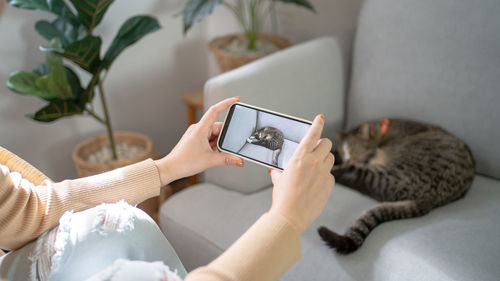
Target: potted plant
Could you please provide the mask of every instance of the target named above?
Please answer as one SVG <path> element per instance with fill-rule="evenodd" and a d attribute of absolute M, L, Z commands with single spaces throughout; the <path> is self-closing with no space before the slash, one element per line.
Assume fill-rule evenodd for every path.
<path fill-rule="evenodd" d="M 7 87 L 16 93 L 36 96 L 47 103 L 34 114 L 28 114 L 27 117 L 40 122 L 52 122 L 61 118 L 77 115 L 85 115 L 93 118 L 104 125 L 107 130 L 107 134 L 87 140 L 77 146 L 73 152 L 73 157 L 79 176 L 88 176 L 136 162 L 153 156 L 152 142 L 146 135 L 130 132 L 113 132 L 103 87 L 106 75 L 115 59 L 129 46 L 140 40 L 144 36 L 160 28 L 157 19 L 147 15 L 133 16 L 123 23 L 106 52 L 101 56 L 101 36 L 93 34 L 94 30 L 102 20 L 113 0 L 66 1 L 62 0 L 12 0 L 7 3 L 19 8 L 43 11 L 53 13 L 56 17 L 53 21 L 41 20 L 35 23 L 35 30 L 48 41 L 48 45 L 39 47 L 45 54 L 46 60 L 32 71 L 19 71 L 11 73 L 7 81 Z M 90 76 L 87 85 L 82 85 L 79 75 L 69 66 L 64 63 L 70 60 Z M 93 101 L 98 94 L 102 107 L 102 116 L 94 110 Z M 109 159 L 98 156 L 109 153 Z"/>
<path fill-rule="evenodd" d="M 307 0 L 230 0 L 189 0 L 183 10 L 183 15 L 184 33 L 186 33 L 193 25 L 212 13 L 215 8 L 222 5 L 229 9 L 235 16 L 244 34 L 235 34 L 219 37 L 212 40 L 209 45 L 215 57 L 220 70 L 223 72 L 233 69 L 264 56 L 275 51 L 285 48 L 291 45 L 290 41 L 277 35 L 261 33 L 261 28 L 275 6 L 276 2 L 288 4 L 292 3 L 296 5 L 310 10 L 314 12 L 314 6 Z"/>

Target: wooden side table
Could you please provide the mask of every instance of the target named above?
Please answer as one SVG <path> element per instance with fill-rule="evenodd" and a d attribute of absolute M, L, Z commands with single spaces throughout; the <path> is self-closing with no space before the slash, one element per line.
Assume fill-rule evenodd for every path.
<path fill-rule="evenodd" d="M 203 89 L 200 89 L 193 92 L 185 94 L 182 97 L 183 102 L 186 104 L 187 108 L 187 126 L 190 126 L 192 124 L 196 123 L 196 110 L 199 109 L 203 110 Z M 190 184 L 193 185 L 198 183 L 198 175 L 194 175 L 190 177 Z"/>

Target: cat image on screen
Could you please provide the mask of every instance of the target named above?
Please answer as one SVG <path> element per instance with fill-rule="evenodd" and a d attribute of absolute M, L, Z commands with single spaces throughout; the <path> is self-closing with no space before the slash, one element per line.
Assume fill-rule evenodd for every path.
<path fill-rule="evenodd" d="M 273 151 L 272 165 L 278 166 L 278 158 L 283 146 L 284 140 L 284 136 L 282 132 L 278 129 L 268 126 L 255 130 L 250 137 L 248 137 L 246 141 L 251 144 L 258 145 L 265 147 Z"/>

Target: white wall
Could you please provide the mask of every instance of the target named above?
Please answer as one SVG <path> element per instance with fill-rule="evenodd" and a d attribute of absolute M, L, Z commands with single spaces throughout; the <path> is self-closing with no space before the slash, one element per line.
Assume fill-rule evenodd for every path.
<path fill-rule="evenodd" d="M 134 14 L 153 14 L 161 21 L 162 29 L 145 37 L 141 41 L 124 52 L 114 63 L 106 80 L 105 85 L 113 128 L 117 130 L 131 130 L 145 133 L 153 139 L 156 151 L 165 155 L 175 144 L 185 129 L 185 108 L 179 97 L 184 93 L 202 87 L 207 78 L 218 73 L 207 46 L 207 41 L 215 36 L 238 30 L 231 15 L 224 8 L 220 8 L 209 18 L 192 29 L 185 38 L 182 34 L 182 18 L 172 16 L 182 9 L 183 0 L 121 0 L 114 3 L 96 32 L 104 35 L 103 50 L 107 47 L 123 21 Z M 71 158 L 72 149 L 85 138 L 105 132 L 105 128 L 89 117 L 65 118 L 52 123 L 42 124 L 23 117 L 27 113 L 33 113 L 45 103 L 34 98 L 11 93 L 4 85 L 10 72 L 18 70 L 31 70 L 45 58 L 37 46 L 45 43 L 33 28 L 35 22 L 42 18 L 51 18 L 48 14 L 7 7 L 0 21 L 0 145 L 10 149 L 42 170 L 50 177 L 56 180 L 75 177 L 76 173 Z M 312 0 L 319 13 L 315 14 L 289 5 L 279 5 L 278 10 L 278 32 L 296 43 L 323 35 L 351 33 L 354 29 L 361 0 Z M 94 104 L 100 109 L 99 102 Z"/>

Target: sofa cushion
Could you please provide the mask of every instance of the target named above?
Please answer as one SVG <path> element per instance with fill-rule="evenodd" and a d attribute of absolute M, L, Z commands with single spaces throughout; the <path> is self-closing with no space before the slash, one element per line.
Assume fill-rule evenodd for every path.
<path fill-rule="evenodd" d="M 496 280 L 500 274 L 498 263 L 500 259 L 500 245 L 497 241 L 500 230 L 500 182 L 481 176 L 477 176 L 471 189 L 464 199 L 434 210 L 424 217 L 383 223 L 370 234 L 362 247 L 352 254 L 343 256 L 335 253 L 322 242 L 315 230 L 322 224 L 342 233 L 359 215 L 377 202 L 341 185 L 337 184 L 325 209 L 320 217 L 302 236 L 302 259 L 285 274 L 282 280 Z M 188 270 L 208 263 L 226 249 L 257 220 L 259 216 L 268 210 L 271 204 L 272 189 L 268 188 L 250 195 L 245 195 L 209 184 L 200 184 L 176 194 L 164 203 L 160 212 L 161 227 Z"/>
<path fill-rule="evenodd" d="M 356 35 L 350 92 L 348 98 L 347 119 L 348 127 L 352 127 L 364 121 L 389 117 L 403 117 L 437 124 L 464 140 L 470 147 L 476 160 L 478 173 L 500 178 L 500 131 L 498 127 L 500 98 L 500 1 L 440 0 L 366 0 L 363 6 Z"/>
<path fill-rule="evenodd" d="M 241 155 L 248 156 L 255 159 L 263 162 L 270 163 L 272 162 L 272 157 L 273 151 L 269 149 L 262 146 L 248 143 L 246 143 L 241 149 L 239 152 Z"/>
<path fill-rule="evenodd" d="M 271 189 L 267 188 L 251 194 L 245 194 L 206 183 L 203 183 L 176 193 L 163 204 L 160 209 L 160 225 L 167 238 L 174 248 L 185 267 L 189 271 L 206 264 L 215 258 L 226 249 L 271 206 Z"/>

